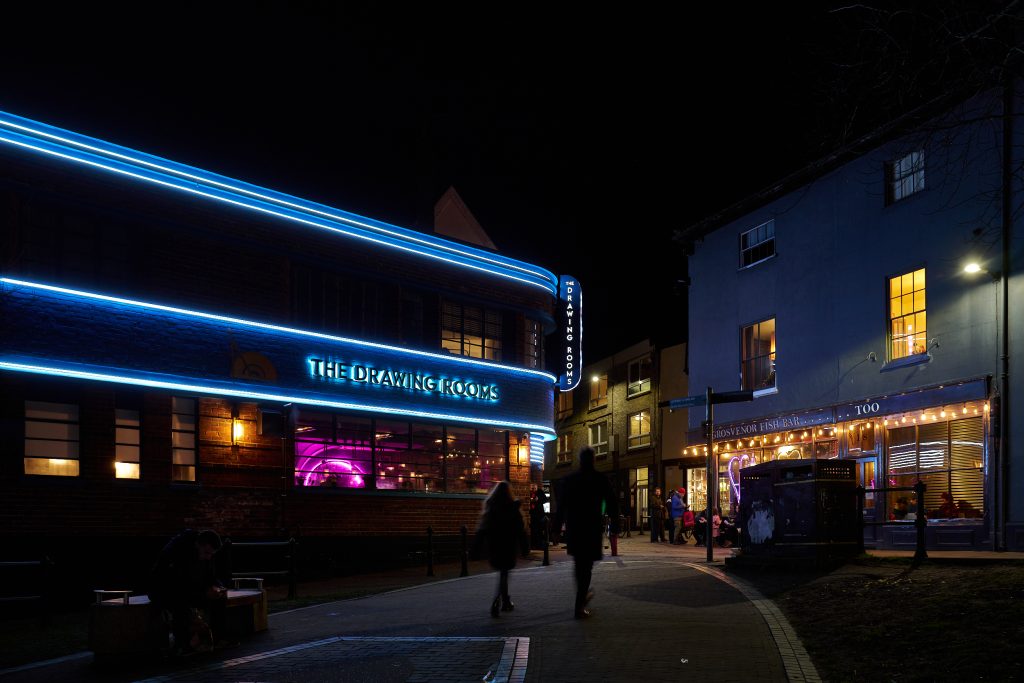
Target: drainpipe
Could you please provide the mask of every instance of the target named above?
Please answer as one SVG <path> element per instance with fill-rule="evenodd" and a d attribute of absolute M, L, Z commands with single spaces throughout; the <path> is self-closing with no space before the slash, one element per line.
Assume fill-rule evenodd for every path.
<path fill-rule="evenodd" d="M 995 530 L 994 538 L 995 550 L 1004 552 L 1007 548 L 1005 527 L 1008 516 L 1007 503 L 1010 473 L 1009 405 L 1010 401 L 1008 301 L 1010 268 L 1010 245 L 1013 214 L 1012 198 L 1013 188 L 1013 143 L 1014 81 L 1011 75 L 1005 73 L 1003 93 L 1002 186 L 1001 287 L 1000 394 L 999 416 L 1000 426 L 998 456 L 999 460 L 996 499 Z"/>

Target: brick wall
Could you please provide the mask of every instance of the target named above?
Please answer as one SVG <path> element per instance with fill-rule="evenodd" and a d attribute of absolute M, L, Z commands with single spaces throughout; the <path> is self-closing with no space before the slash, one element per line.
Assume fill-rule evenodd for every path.
<path fill-rule="evenodd" d="M 166 537 L 184 527 L 211 527 L 234 538 L 333 537 L 406 537 L 422 535 L 429 525 L 439 534 L 456 534 L 462 524 L 473 530 L 482 506 L 482 495 L 442 496 L 315 488 L 298 490 L 292 486 L 294 461 L 289 440 L 256 435 L 255 404 L 208 398 L 199 399 L 197 483 L 171 482 L 170 396 L 78 382 L 5 376 L 3 380 L 3 429 L 0 438 L 4 467 L 0 488 L 5 505 L 0 508 L 0 520 L 10 537 L 82 535 L 112 537 Z M 80 405 L 80 477 L 30 477 L 22 475 L 24 400 L 71 402 Z M 114 409 L 127 395 L 142 403 L 140 480 L 114 479 Z M 512 444 L 509 453 L 513 496 L 528 500 L 531 471 L 525 453 L 517 466 L 518 449 Z M 231 445 L 232 410 L 244 427 L 243 436 Z"/>
<path fill-rule="evenodd" d="M 474 530 L 481 507 L 481 496 L 435 497 L 357 491 L 295 490 L 292 485 L 294 461 L 290 441 L 257 435 L 255 404 L 217 399 L 199 400 L 197 484 L 171 482 L 171 396 L 166 393 L 37 376 L 1 374 L 0 389 L 0 523 L 5 526 L 6 555 L 18 559 L 46 551 L 65 567 L 88 566 L 94 577 L 138 576 L 163 541 L 183 527 L 212 527 L 237 539 L 281 539 L 296 534 L 311 547 L 322 547 L 332 566 L 351 562 L 354 553 L 389 547 L 416 547 L 429 524 L 442 536 L 455 535 L 462 524 Z M 523 315 L 552 325 L 552 297 L 541 289 L 345 237 L 166 192 L 114 177 L 16 154 L 0 149 L 0 274 L 290 325 L 290 282 L 295 264 L 336 272 L 379 288 L 383 323 L 376 326 L 380 340 L 400 343 L 401 294 L 410 291 L 423 295 L 423 349 L 439 349 L 441 300 L 449 298 L 505 311 L 507 363 L 521 362 Z M 27 477 L 23 473 L 25 399 L 80 405 L 80 477 Z M 126 403 L 141 411 L 140 480 L 114 479 L 114 411 Z M 135 341 L 130 320 L 119 334 L 99 342 L 128 357 Z M 512 468 L 513 490 L 518 498 L 527 498 L 530 467 Z M 81 341 L 86 328 L 71 327 L 61 337 Z M 232 420 L 240 420 L 244 433 L 232 443 Z M 39 334 L 34 348 L 41 353 L 52 339 Z M 13 322 L 0 320 L 0 341 Z M 224 361 L 220 356 L 199 360 L 212 365 Z M 84 569 L 76 581 L 87 584 Z M 159 344 L 146 352 L 161 354 Z"/>

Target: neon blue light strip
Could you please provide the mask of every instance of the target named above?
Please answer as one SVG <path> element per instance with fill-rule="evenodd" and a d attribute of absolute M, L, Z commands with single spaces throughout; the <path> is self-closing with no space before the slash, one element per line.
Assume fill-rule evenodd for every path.
<path fill-rule="evenodd" d="M 543 434 L 551 431 L 549 427 L 533 424 L 491 420 L 446 413 L 438 413 L 401 409 L 389 407 L 324 400 L 305 397 L 274 394 L 262 392 L 142 378 L 83 371 L 5 361 L 0 360 L 0 370 L 122 384 L 127 384 L 192 393 L 217 395 L 277 402 L 319 406 L 340 409 L 366 411 L 436 420 L 538 431 Z"/>
<path fill-rule="evenodd" d="M 0 111 L 0 128 L 7 130 L 0 136 L 0 142 L 127 176 L 140 180 L 338 233 L 540 287 L 553 294 L 557 293 L 557 278 L 550 272 L 530 264 L 419 233 L 205 171 L 9 114 Z"/>
<path fill-rule="evenodd" d="M 530 432 L 530 463 L 543 465 L 544 461 L 544 441 L 553 441 L 557 439 L 556 433 L 544 433 Z"/>
<path fill-rule="evenodd" d="M 558 380 L 554 375 L 542 371 L 481 361 L 467 357 L 421 351 L 332 335 L 271 324 L 140 301 L 4 277 L 0 277 L 0 282 L 21 287 L 25 287 L 125 305 L 218 321 L 232 324 L 356 345 L 368 348 L 390 351 L 408 355 L 442 360 L 516 373 L 539 376 L 554 383 Z"/>

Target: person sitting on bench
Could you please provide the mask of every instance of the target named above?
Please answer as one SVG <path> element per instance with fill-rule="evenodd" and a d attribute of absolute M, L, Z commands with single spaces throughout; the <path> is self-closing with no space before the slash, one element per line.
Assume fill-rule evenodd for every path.
<path fill-rule="evenodd" d="M 186 529 L 170 540 L 161 551 L 152 570 L 149 598 L 159 610 L 170 612 L 175 654 L 186 654 L 213 649 L 215 637 L 221 639 L 217 644 L 224 645 L 224 630 L 227 590 L 218 579 L 214 556 L 221 546 L 221 540 L 216 532 L 208 529 L 199 531 Z"/>

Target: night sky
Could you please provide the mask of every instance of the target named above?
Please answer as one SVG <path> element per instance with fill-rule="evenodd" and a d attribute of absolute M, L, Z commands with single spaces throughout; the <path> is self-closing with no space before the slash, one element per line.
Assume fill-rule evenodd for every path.
<path fill-rule="evenodd" d="M 654 333 L 669 342 L 685 336 L 685 289 L 672 286 L 683 273 L 683 255 L 670 244 L 670 233 L 760 188 L 822 152 L 818 131 L 823 25 L 834 20 L 816 3 L 730 3 L 717 10 L 678 7 L 663 16 L 638 7 L 619 14 L 588 5 L 587 12 L 552 14 L 550 9 L 484 5 L 457 11 L 368 13 L 313 3 L 290 3 L 287 10 L 273 4 L 251 4 L 244 13 L 181 5 L 143 14 L 62 14 L 51 7 L 8 23 L 0 53 L 0 109 L 411 228 L 430 231 L 434 201 L 453 184 L 502 252 L 580 278 L 585 290 L 586 358 L 594 360 Z"/>

